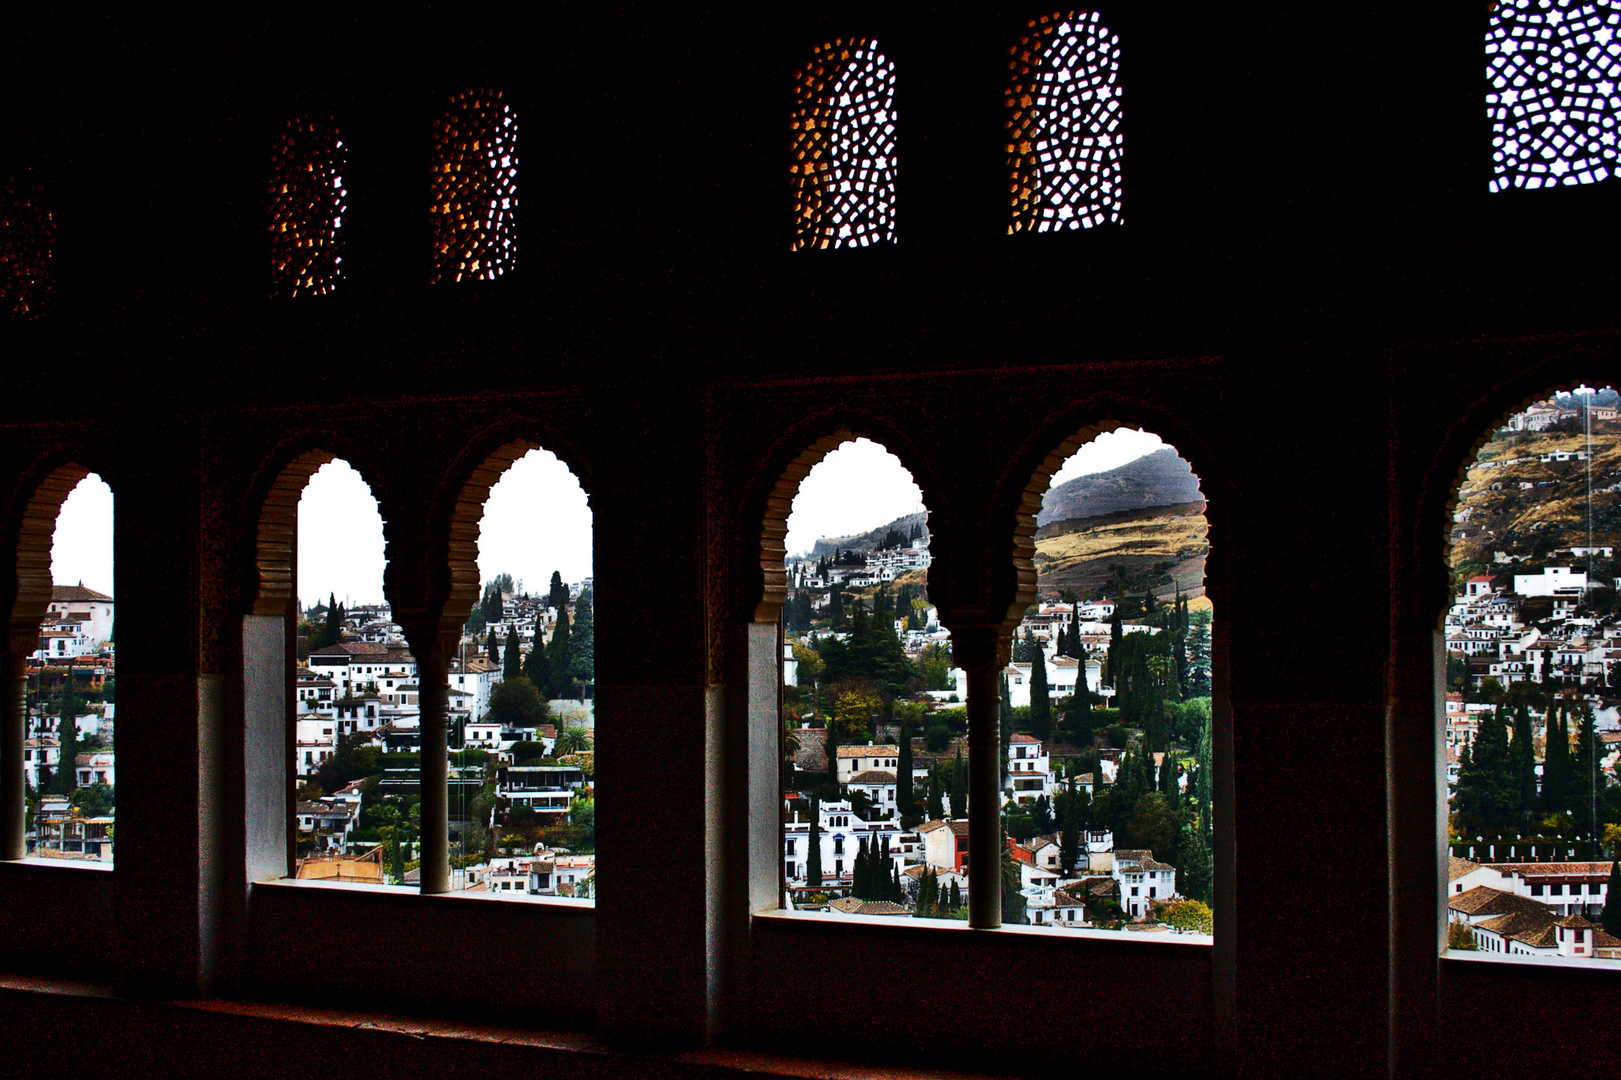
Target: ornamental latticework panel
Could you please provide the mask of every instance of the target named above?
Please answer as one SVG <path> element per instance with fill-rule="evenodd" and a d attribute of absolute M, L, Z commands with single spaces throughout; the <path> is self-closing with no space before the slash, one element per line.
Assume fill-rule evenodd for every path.
<path fill-rule="evenodd" d="M 1119 37 L 1100 23 L 1097 12 L 1045 15 L 1031 22 L 1028 31 L 1010 51 L 1011 82 L 1007 97 L 1008 153 L 1012 215 L 1009 232 L 1076 229 L 1121 222 L 1121 91 L 1118 83 Z"/>
<path fill-rule="evenodd" d="M 517 179 L 517 125 L 514 113 L 499 91 L 466 91 L 456 95 L 434 126 L 431 196 L 433 259 L 432 279 L 435 283 L 496 278 L 513 269 L 516 251 Z"/>
<path fill-rule="evenodd" d="M 895 239 L 895 76 L 893 64 L 877 51 L 876 42 L 860 38 L 847 43 L 839 40 L 818 47 L 810 63 L 796 75 L 796 104 L 792 120 L 793 144 L 792 174 L 796 233 L 793 248 L 863 247 Z"/>
<path fill-rule="evenodd" d="M 12 174 L 0 173 L 0 309 L 7 311 L 12 319 L 25 320 L 39 317 L 52 295 L 54 286 L 52 273 L 55 244 L 55 227 L 53 213 L 42 182 L 32 170 L 24 169 Z"/>
<path fill-rule="evenodd" d="M 270 182 L 270 240 L 272 296 L 320 295 L 332 292 L 342 280 L 343 230 L 347 194 L 344 182 L 346 151 L 332 117 L 299 118 L 289 122 L 276 144 Z"/>
<path fill-rule="evenodd" d="M 1575 0 L 1502 0 L 1493 12 L 1485 40 L 1488 86 L 1485 103 L 1493 126 L 1493 193 L 1510 188 L 1529 189 L 1595 183 L 1610 177 L 1616 169 L 1616 115 L 1621 106 L 1616 87 L 1621 84 L 1621 4 Z"/>

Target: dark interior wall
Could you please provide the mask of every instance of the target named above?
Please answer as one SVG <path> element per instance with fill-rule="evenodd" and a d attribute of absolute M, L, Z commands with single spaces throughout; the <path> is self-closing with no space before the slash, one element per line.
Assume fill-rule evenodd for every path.
<path fill-rule="evenodd" d="M 573 449 L 597 512 L 598 587 L 622 592 L 601 674 L 606 707 L 624 722 L 601 753 L 618 801 L 601 814 L 605 848 L 623 837 L 620 893 L 598 911 L 598 970 L 650 964 L 647 987 L 592 984 L 614 1016 L 667 1004 L 662 1030 L 703 1028 L 705 868 L 703 776 L 718 763 L 678 732 L 701 727 L 713 642 L 737 613 L 760 523 L 731 511 L 806 443 L 843 423 L 887 432 L 941 519 L 951 586 L 996 591 L 1012 546 L 1003 512 L 1046 450 L 1086 425 L 1110 418 L 1158 429 L 1192 457 L 1212 498 L 1212 580 L 1228 663 L 1235 825 L 1230 949 L 1191 1025 L 1220 1044 L 1223 992 L 1237 1012 L 1225 1065 L 1263 1072 L 1384 1073 L 1392 1045 L 1403 1076 L 1456 1053 L 1463 1028 L 1488 1073 L 1536 1058 L 1519 1027 L 1480 1023 L 1484 1002 L 1569 993 L 1582 1007 L 1549 1020 L 1569 1055 L 1613 1063 L 1612 1039 L 1577 1017 L 1615 1008 L 1621 982 L 1439 964 L 1435 957 L 1433 633 L 1441 610 L 1445 491 L 1482 426 L 1551 385 L 1614 378 L 1616 185 L 1489 197 L 1479 12 L 1418 16 L 1405 8 L 1146 6 L 1104 12 L 1124 46 L 1126 226 L 1061 237 L 1005 235 L 1004 51 L 1034 10 L 953 4 L 720 17 L 663 6 L 496 16 L 456 9 L 316 18 L 7 16 L 6 160 L 39 162 L 57 197 L 56 296 L 46 318 L 4 326 L 7 392 L 0 396 L 0 486 L 9 509 L 26 499 L 48 451 L 95 440 L 119 501 L 120 661 L 164 723 L 129 797 L 113 911 L 96 910 L 124 943 L 99 962 L 81 939 L 48 954 L 6 931 L 5 963 L 184 991 L 205 964 L 214 840 L 208 840 L 210 729 L 194 722 L 197 678 L 209 673 L 245 553 L 197 523 L 250 521 L 255 478 L 293 440 L 342 439 L 389 506 L 391 552 L 421 581 L 458 468 L 519 426 Z M 787 170 L 792 74 L 822 39 L 871 35 L 898 67 L 899 243 L 865 251 L 790 253 Z M 498 84 L 519 110 L 522 214 L 517 272 L 479 286 L 429 288 L 424 194 L 430 119 L 451 91 Z M 350 146 L 347 281 L 339 296 L 298 302 L 267 299 L 262 243 L 269 146 L 284 118 L 304 109 L 333 111 Z M 947 967 L 932 992 L 1052 1002 L 1057 985 L 1127 1037 L 1142 999 L 1186 998 L 1158 972 L 1128 988 L 1109 982 L 1114 960 L 1082 951 L 1050 990 Z M 1094 1025 L 1055 1021 L 1059 1049 L 1128 1060 Z M 0 875 L 0 908 L 51 894 L 33 875 Z M 773 1041 L 769 1001 L 758 1023 L 722 1017 L 727 1039 Z M 299 997 L 298 977 L 247 983 L 245 992 Z M 654 920 L 639 855 L 661 852 Z M 883 1053 L 881 1029 L 850 1038 L 862 1054 Z"/>

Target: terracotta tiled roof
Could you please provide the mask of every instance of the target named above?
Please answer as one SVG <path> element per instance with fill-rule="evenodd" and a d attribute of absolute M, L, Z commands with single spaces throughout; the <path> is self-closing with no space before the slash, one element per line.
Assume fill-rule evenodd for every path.
<path fill-rule="evenodd" d="M 1449 856 L 1449 881 L 1454 881 L 1470 873 L 1479 868 L 1481 864 L 1454 856 Z"/>
<path fill-rule="evenodd" d="M 1449 897 L 1447 906 L 1454 911 L 1471 916 L 1494 915 L 1523 912 L 1540 913 L 1552 921 L 1551 909 L 1539 902 L 1513 893 L 1485 886 L 1477 886 L 1462 893 Z"/>
<path fill-rule="evenodd" d="M 1544 908 L 1541 913 L 1525 911 L 1504 914 L 1477 924 L 1477 928 L 1497 933 L 1506 939 L 1513 939 L 1534 948 L 1553 948 L 1556 943 L 1554 931 L 1555 922 L 1550 911 Z"/>
<path fill-rule="evenodd" d="M 893 784 L 897 782 L 897 778 L 894 773 L 880 770 L 867 770 L 850 777 L 849 784 Z"/>
<path fill-rule="evenodd" d="M 71 586 L 53 585 L 52 589 L 51 602 L 55 603 L 64 602 L 111 602 L 115 599 L 111 596 L 85 587 L 81 584 Z"/>
<path fill-rule="evenodd" d="M 837 755 L 840 760 L 872 756 L 899 756 L 899 745 L 872 745 L 870 746 L 838 746 Z"/>
<path fill-rule="evenodd" d="M 829 906 L 845 914 L 889 916 L 907 916 L 912 914 L 909 908 L 887 901 L 872 901 L 860 900 L 853 897 L 846 897 L 833 901 Z"/>

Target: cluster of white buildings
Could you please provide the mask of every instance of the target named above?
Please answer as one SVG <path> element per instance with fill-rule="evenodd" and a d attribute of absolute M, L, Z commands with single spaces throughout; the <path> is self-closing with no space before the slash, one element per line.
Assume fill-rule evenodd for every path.
<path fill-rule="evenodd" d="M 1585 918 L 1586 914 L 1599 915 L 1608 901 L 1607 886 L 1611 863 L 1593 862 L 1481 864 L 1453 857 L 1449 866 L 1448 911 L 1450 921 L 1470 927 L 1478 950 L 1498 954 L 1583 959 L 1621 960 L 1621 942 Z"/>
<path fill-rule="evenodd" d="M 1567 566 L 1550 566 L 1535 574 L 1515 574 L 1513 591 L 1493 588 L 1490 576 L 1480 575 L 1467 581 L 1445 617 L 1446 647 L 1450 656 L 1469 660 L 1471 685 L 1478 687 L 1488 678 L 1494 678 L 1505 688 L 1519 681 L 1542 683 L 1553 677 L 1607 685 L 1610 665 L 1621 661 L 1621 621 L 1612 616 L 1598 619 L 1576 615 L 1589 585 L 1587 573 Z M 1524 623 L 1521 614 L 1525 600 L 1535 598 L 1549 600 L 1551 607 L 1544 629 Z"/>

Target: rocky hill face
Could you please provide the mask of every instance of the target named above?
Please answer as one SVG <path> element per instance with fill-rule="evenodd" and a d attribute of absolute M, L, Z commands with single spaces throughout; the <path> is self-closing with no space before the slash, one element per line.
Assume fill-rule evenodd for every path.
<path fill-rule="evenodd" d="M 1053 522 L 1175 504 L 1202 502 L 1198 481 L 1189 464 L 1172 449 L 1167 447 L 1108 471 L 1075 478 L 1047 491 L 1036 520 L 1039 527 Z"/>

